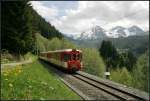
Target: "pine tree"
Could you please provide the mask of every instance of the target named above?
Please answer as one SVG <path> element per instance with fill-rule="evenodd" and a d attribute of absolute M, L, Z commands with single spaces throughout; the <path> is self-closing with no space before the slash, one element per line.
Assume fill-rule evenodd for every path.
<path fill-rule="evenodd" d="M 118 53 L 116 49 L 112 44 L 110 41 L 107 41 L 103 40 L 101 46 L 99 50 L 100 54 L 103 58 L 107 66 L 107 67 L 112 68 L 110 67 L 115 68 L 116 68 L 118 64 L 119 58 L 119 57 Z"/>
<path fill-rule="evenodd" d="M 36 37 L 36 35 L 35 34 L 39 32 L 42 35 L 47 38 L 50 39 L 54 37 L 62 38 L 63 37 L 61 33 L 53 26 L 50 23 L 46 22 L 44 18 L 43 18 L 35 11 L 33 9 L 27 0 L 23 1 L 12 1 L 14 2 L 6 1 L 2 1 L 2 15 L 1 19 L 2 23 L 2 45 L 2 49 L 6 49 L 9 50 L 10 53 L 19 54 L 25 54 L 30 51 L 31 52 L 35 53 L 37 44 Z"/>
<path fill-rule="evenodd" d="M 150 81 L 149 76 L 149 50 L 147 51 L 138 58 L 136 64 L 133 69 L 134 84 L 134 87 L 145 91 L 149 92 L 149 79 Z"/>
<path fill-rule="evenodd" d="M 2 37 L 2 48 L 9 50 L 12 53 L 20 54 L 24 54 L 32 50 L 33 42 L 33 38 L 31 22 L 31 14 L 30 10 L 31 8 L 27 1 L 12 1 L 14 2 L 7 1 L 3 1 L 2 4 Z"/>
<path fill-rule="evenodd" d="M 136 63 L 136 59 L 137 60 L 133 53 L 129 50 L 127 51 L 119 54 L 120 61 L 119 59 L 119 67 L 123 67 L 124 66 L 130 71 L 132 71 L 133 68 Z"/>
<path fill-rule="evenodd" d="M 136 62 L 136 58 L 131 51 L 128 51 L 127 55 L 128 57 L 127 61 L 128 59 L 128 63 L 126 65 L 128 66 L 126 66 L 129 71 L 132 71 L 133 67 L 134 66 Z"/>

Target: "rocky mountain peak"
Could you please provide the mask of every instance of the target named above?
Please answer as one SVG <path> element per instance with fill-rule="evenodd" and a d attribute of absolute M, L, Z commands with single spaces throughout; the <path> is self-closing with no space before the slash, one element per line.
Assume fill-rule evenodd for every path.
<path fill-rule="evenodd" d="M 114 30 L 124 30 L 125 28 L 121 26 L 117 26 L 113 28 L 112 27 L 111 31 Z"/>
<path fill-rule="evenodd" d="M 144 32 L 142 29 L 137 26 L 133 25 L 135 26 L 132 26 L 129 28 L 128 29 L 131 34 L 133 34 L 133 33 L 137 35 L 142 35 Z"/>
<path fill-rule="evenodd" d="M 123 27 L 121 26 L 117 26 L 109 30 L 106 30 L 101 27 L 97 25 L 93 27 L 92 28 L 87 30 L 83 32 L 77 36 L 74 36 L 74 39 L 82 40 L 86 40 L 91 39 L 89 40 L 94 39 L 101 39 L 109 37 L 107 38 L 113 38 L 126 37 L 136 35 L 144 35 L 145 32 L 139 27 L 134 25 L 135 26 L 132 26 L 128 28 Z"/>

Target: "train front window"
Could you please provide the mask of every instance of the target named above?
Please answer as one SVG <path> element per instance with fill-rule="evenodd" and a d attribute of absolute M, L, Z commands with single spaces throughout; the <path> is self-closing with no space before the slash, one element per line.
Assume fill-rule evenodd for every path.
<path fill-rule="evenodd" d="M 81 60 L 81 54 L 73 54 L 72 56 L 74 57 L 71 59 L 76 60 Z"/>
<path fill-rule="evenodd" d="M 76 60 L 76 54 L 73 54 L 73 60 Z"/>
<path fill-rule="evenodd" d="M 64 54 L 64 61 L 72 60 L 71 59 L 71 55 L 69 54 Z"/>

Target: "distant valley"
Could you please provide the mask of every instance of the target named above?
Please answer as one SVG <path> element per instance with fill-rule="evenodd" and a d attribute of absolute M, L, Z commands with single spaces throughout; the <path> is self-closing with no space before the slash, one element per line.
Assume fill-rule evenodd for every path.
<path fill-rule="evenodd" d="M 98 48 L 100 47 L 102 40 L 109 40 L 114 44 L 116 48 L 121 49 L 129 49 L 133 51 L 135 55 L 137 55 L 142 54 L 147 48 L 148 50 L 149 38 L 149 31 L 144 31 L 140 28 L 136 26 L 133 26 L 129 28 L 125 28 L 120 26 L 117 26 L 113 28 L 109 31 L 107 31 L 102 28 L 98 26 L 97 26 L 93 28 L 90 28 L 92 29 L 85 32 L 82 32 L 79 36 L 75 36 L 71 35 L 70 36 L 64 35 L 66 39 L 80 46 L 81 47 L 90 47 L 99 49 Z"/>

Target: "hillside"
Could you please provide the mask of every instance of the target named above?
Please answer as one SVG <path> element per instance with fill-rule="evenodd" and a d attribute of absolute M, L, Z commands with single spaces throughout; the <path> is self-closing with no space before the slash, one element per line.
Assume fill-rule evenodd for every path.
<path fill-rule="evenodd" d="M 9 51 L 9 52 L 18 56 L 26 54 L 28 52 L 32 52 L 34 53 L 36 51 L 35 34 L 36 33 L 38 32 L 43 36 L 49 39 L 53 38 L 54 37 L 62 38 L 63 36 L 57 29 L 48 22 L 46 22 L 44 18 L 43 18 L 38 14 L 36 13 L 28 2 L 29 1 L 24 1 L 20 2 L 16 1 L 12 2 L 8 1 L 1 1 L 2 5 L 1 9 L 2 9 L 1 15 L 2 13 L 1 22 L 1 30 L 2 34 L 1 35 L 2 42 L 1 46 L 2 45 L 1 49 L 5 49 Z"/>
<path fill-rule="evenodd" d="M 32 11 L 32 19 L 33 17 L 32 21 L 32 25 L 34 32 L 38 32 L 43 36 L 49 39 L 50 39 L 54 37 L 62 38 L 63 37 L 62 33 L 57 30 L 54 26 L 52 26 L 50 22 L 48 22 L 43 18 L 33 9 L 31 9 Z"/>
<path fill-rule="evenodd" d="M 38 33 L 36 33 L 37 41 L 37 46 L 39 51 L 47 51 L 52 50 L 67 49 L 74 49 L 74 48 L 82 50 L 83 54 L 83 59 L 82 61 L 84 65 L 83 71 L 87 72 L 88 73 L 102 77 L 104 76 L 105 66 L 105 65 L 101 56 L 99 56 L 99 54 L 98 50 L 97 50 L 93 48 L 83 48 L 79 47 L 76 45 L 75 45 L 67 40 L 63 38 L 62 39 L 56 38 L 52 38 L 54 39 L 49 40 L 45 38 L 41 35 Z"/>
<path fill-rule="evenodd" d="M 141 36 L 132 36 L 125 38 L 118 38 L 117 40 L 112 38 L 106 39 L 107 40 L 113 41 L 112 42 L 115 46 L 116 47 L 120 49 L 130 49 L 135 55 L 136 56 L 140 56 L 138 55 L 142 54 L 148 49 L 149 45 L 149 35 L 145 35 Z"/>
<path fill-rule="evenodd" d="M 98 49 L 101 45 L 102 40 L 109 40 L 114 44 L 116 48 L 123 49 L 131 49 L 134 53 L 135 55 L 139 55 L 145 52 L 146 49 L 148 49 L 149 41 L 149 33 L 148 35 L 149 31 L 148 33 L 147 31 L 145 35 L 137 36 L 132 36 L 121 38 L 105 38 L 97 39 L 81 40 L 76 40 L 69 37 L 64 37 L 68 40 L 78 45 L 78 46 L 86 48 L 87 47 L 92 48 L 96 48 Z"/>

